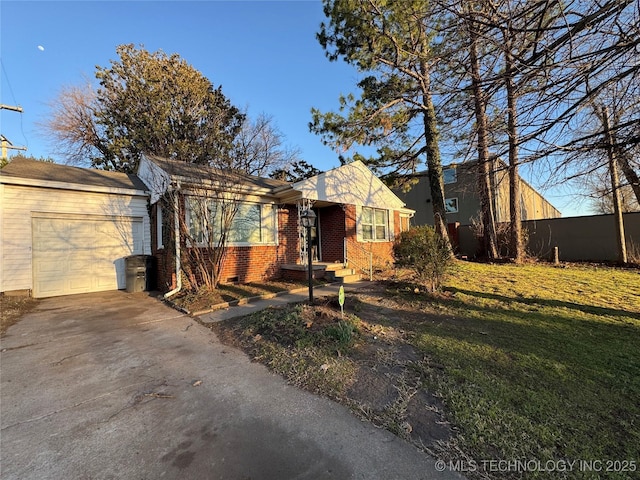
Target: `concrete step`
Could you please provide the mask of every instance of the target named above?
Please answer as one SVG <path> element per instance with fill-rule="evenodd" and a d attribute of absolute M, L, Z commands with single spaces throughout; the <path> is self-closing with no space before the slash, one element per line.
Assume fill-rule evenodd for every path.
<path fill-rule="evenodd" d="M 341 267 L 341 268 L 330 270 L 325 270 L 325 278 L 330 281 L 340 281 L 339 278 L 350 275 L 355 274 L 355 270 L 350 268 L 345 268 Z"/>
<path fill-rule="evenodd" d="M 338 281 L 344 284 L 347 283 L 353 283 L 357 282 L 361 280 L 361 276 L 362 275 L 353 273 L 348 275 L 336 277 L 336 281 Z"/>
<path fill-rule="evenodd" d="M 355 270 L 350 268 L 342 268 L 337 270 L 325 271 L 325 277 L 333 280 L 334 279 L 345 276 L 355 274 Z"/>
<path fill-rule="evenodd" d="M 343 263 L 341 262 L 338 262 L 334 263 L 324 263 L 326 272 L 329 272 L 341 270 L 345 268 Z"/>

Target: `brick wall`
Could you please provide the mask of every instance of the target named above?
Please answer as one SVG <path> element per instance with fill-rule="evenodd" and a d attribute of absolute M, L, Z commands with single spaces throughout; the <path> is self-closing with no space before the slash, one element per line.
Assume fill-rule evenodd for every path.
<path fill-rule="evenodd" d="M 159 202 L 151 206 L 151 220 L 150 224 L 151 230 L 151 250 L 152 254 L 156 259 L 156 288 L 161 291 L 165 292 L 174 288 L 176 284 L 175 271 L 175 251 L 172 241 L 167 241 L 163 248 L 159 248 L 157 240 L 157 213 L 159 208 Z M 172 218 L 165 218 L 164 223 L 169 229 L 173 224 Z M 169 238 L 169 235 L 164 236 Z"/>
<path fill-rule="evenodd" d="M 356 224 L 357 219 L 356 212 L 356 207 L 352 205 L 345 206 L 345 227 L 347 239 L 347 251 L 349 266 L 361 272 L 368 272 L 370 253 L 371 252 L 373 256 L 373 264 L 374 268 L 383 268 L 393 263 L 393 242 L 358 242 Z M 394 231 L 396 235 L 399 233 L 399 211 L 394 213 Z"/>
<path fill-rule="evenodd" d="M 278 278 L 281 274 L 280 267 L 283 263 L 296 263 L 298 256 L 298 232 L 296 207 L 287 205 L 277 209 L 279 245 L 239 246 L 231 246 L 227 248 L 220 277 L 222 282 L 235 282 L 246 283 Z M 155 220 L 156 206 L 152 206 L 152 253 L 157 259 L 157 288 L 162 291 L 169 291 L 177 286 L 175 274 L 174 247 L 172 243 L 159 250 L 157 243 L 156 224 Z M 165 222 L 167 226 L 172 222 Z"/>
<path fill-rule="evenodd" d="M 297 263 L 299 254 L 299 238 L 297 208 L 295 205 L 285 205 L 278 208 L 278 233 L 279 237 L 278 254 L 278 259 L 280 264 L 287 263 Z"/>
<path fill-rule="evenodd" d="M 282 264 L 298 264 L 299 246 L 298 218 L 295 205 L 278 206 L 278 245 L 242 247 L 228 247 L 221 274 L 221 282 L 234 281 L 244 283 L 279 278 L 281 274 L 280 268 Z M 368 269 L 370 250 L 373 254 L 374 266 L 381 267 L 393 262 L 392 246 L 394 242 L 357 242 L 356 207 L 352 205 L 335 205 L 320 208 L 320 228 L 322 255 L 322 260 L 326 262 L 344 261 L 344 238 L 347 237 L 349 256 L 352 266 L 363 270 Z M 155 214 L 157 206 L 153 206 L 151 227 L 152 243 L 152 253 L 157 259 L 157 288 L 162 291 L 168 291 L 176 286 L 174 255 L 175 250 L 171 240 L 166 238 L 163 250 L 158 248 L 157 241 Z M 398 236 L 400 229 L 400 221 L 399 212 L 394 212 L 394 233 Z M 165 219 L 165 224 L 170 230 L 172 219 Z M 300 273 L 306 278 L 306 273 Z"/>

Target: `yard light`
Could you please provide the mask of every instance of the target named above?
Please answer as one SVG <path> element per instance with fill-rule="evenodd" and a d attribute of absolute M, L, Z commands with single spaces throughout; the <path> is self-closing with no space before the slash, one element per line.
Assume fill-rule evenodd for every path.
<path fill-rule="evenodd" d="M 309 297 L 309 303 L 313 305 L 313 285 L 312 262 L 312 255 L 311 232 L 311 228 L 315 227 L 316 219 L 316 215 L 314 211 L 310 209 L 304 210 L 301 215 L 301 222 L 302 226 L 306 228 L 307 243 L 308 265 L 308 275 Z"/>

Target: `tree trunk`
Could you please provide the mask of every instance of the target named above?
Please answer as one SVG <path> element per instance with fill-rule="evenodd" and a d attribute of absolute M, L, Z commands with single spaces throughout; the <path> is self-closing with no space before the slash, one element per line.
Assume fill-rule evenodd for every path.
<path fill-rule="evenodd" d="M 627 258 L 626 243 L 623 218 L 619 190 L 619 181 L 617 167 L 617 163 L 614 152 L 614 144 L 612 135 L 610 130 L 609 119 L 609 113 L 607 107 L 602 107 L 602 116 L 607 152 L 609 160 L 609 167 L 611 180 L 615 220 L 616 224 L 616 235 L 618 247 L 618 261 L 622 264 L 627 264 Z"/>
<path fill-rule="evenodd" d="M 616 158 L 624 176 L 628 183 L 630 184 L 635 196 L 638 203 L 640 206 L 640 179 L 638 175 L 630 164 L 628 156 L 622 152 L 619 151 L 619 148 L 615 148 L 614 151 L 616 154 Z"/>
<path fill-rule="evenodd" d="M 434 224 L 436 231 L 447 243 L 451 250 L 451 245 L 446 225 L 446 211 L 444 197 L 443 173 L 438 142 L 437 122 L 435 110 L 430 90 L 430 76 L 427 64 L 421 61 L 420 66 L 422 78 L 424 83 L 423 96 L 423 103 L 425 108 L 423 116 L 424 123 L 425 145 L 427 160 L 427 174 L 429 179 L 434 219 Z"/>
<path fill-rule="evenodd" d="M 489 259 L 494 259 L 498 257 L 496 235 L 493 195 L 491 183 L 491 173 L 488 146 L 488 124 L 486 112 L 486 95 L 481 85 L 480 67 L 477 49 L 478 34 L 472 24 L 472 20 L 468 18 L 467 25 L 470 37 L 469 52 L 475 115 L 477 126 L 478 176 L 478 185 L 481 208 L 481 216 L 483 239 L 483 250 Z"/>
<path fill-rule="evenodd" d="M 505 84 L 507 96 L 507 111 L 508 119 L 507 123 L 509 148 L 509 176 L 510 196 L 509 200 L 510 206 L 510 243 L 512 258 L 517 263 L 521 263 L 524 257 L 522 237 L 522 216 L 520 203 L 520 189 L 518 143 L 517 110 L 517 94 L 514 82 L 514 60 L 512 54 L 510 40 L 507 38 L 505 53 Z M 511 36 L 510 26 L 508 30 L 508 35 Z"/>

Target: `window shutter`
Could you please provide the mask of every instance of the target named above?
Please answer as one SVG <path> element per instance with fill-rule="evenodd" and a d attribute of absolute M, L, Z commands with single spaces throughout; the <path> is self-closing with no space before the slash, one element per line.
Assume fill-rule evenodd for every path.
<path fill-rule="evenodd" d="M 362 222 L 361 224 L 362 216 L 362 207 L 357 205 L 356 206 L 356 238 L 358 242 L 362 242 L 363 241 L 362 234 Z"/>

